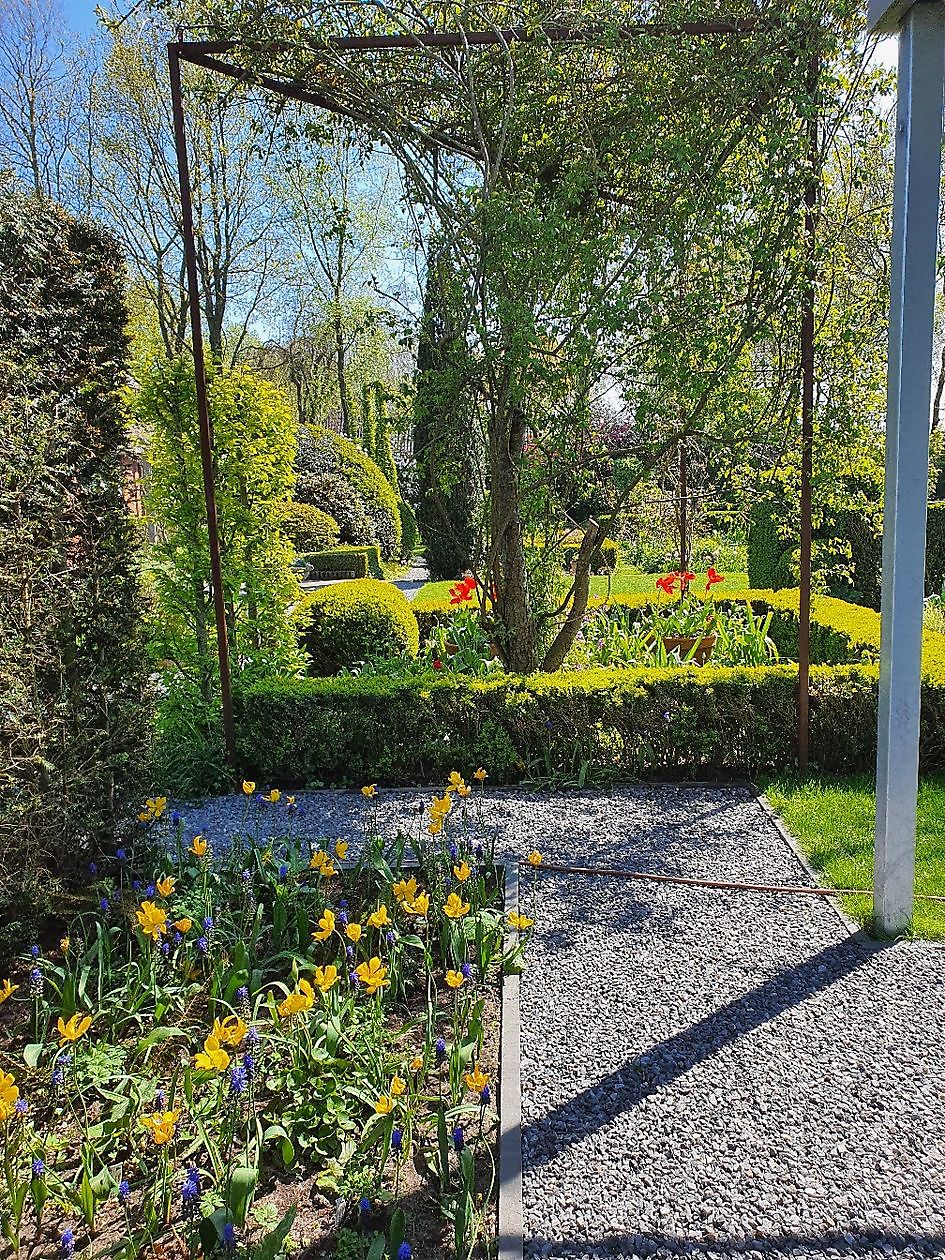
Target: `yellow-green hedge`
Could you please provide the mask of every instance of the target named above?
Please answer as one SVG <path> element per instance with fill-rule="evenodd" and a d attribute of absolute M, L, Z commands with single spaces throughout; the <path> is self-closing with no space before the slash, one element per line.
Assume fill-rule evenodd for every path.
<path fill-rule="evenodd" d="M 784 664 L 773 667 L 599 670 L 516 677 L 324 678 L 258 684 L 237 697 L 239 751 L 245 773 L 256 780 L 286 784 L 433 783 L 443 781 L 451 769 L 485 765 L 493 783 L 513 783 L 525 777 L 556 776 L 575 782 L 594 777 L 634 778 L 657 774 L 694 775 L 747 772 L 793 764 L 796 667 Z M 874 763 L 879 634 L 877 613 L 820 596 L 813 604 L 810 744 L 812 765 L 828 770 L 865 770 Z M 925 634 L 921 760 L 925 769 L 945 769 L 945 635 Z M 797 591 L 750 591 L 736 597 L 775 611 L 774 632 L 784 653 L 796 644 Z M 617 602 L 634 608 L 658 602 L 649 596 L 624 596 Z"/>

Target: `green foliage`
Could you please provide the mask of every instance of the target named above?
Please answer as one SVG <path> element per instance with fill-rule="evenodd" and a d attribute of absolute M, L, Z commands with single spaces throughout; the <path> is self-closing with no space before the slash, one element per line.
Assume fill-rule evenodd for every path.
<path fill-rule="evenodd" d="M 314 672 L 318 674 L 329 674 L 380 654 L 393 655 L 403 653 L 415 657 L 419 644 L 419 633 L 416 619 L 405 596 L 391 584 L 371 578 L 336 583 L 307 595 L 299 604 L 298 615 L 304 645 L 309 654 Z"/>
<path fill-rule="evenodd" d="M 390 425 L 387 408 L 388 402 L 388 394 L 382 382 L 377 382 L 374 387 L 375 401 L 374 411 L 375 427 L 375 446 L 374 457 L 382 472 L 395 492 L 399 494 L 398 476 L 393 454 Z"/>
<path fill-rule="evenodd" d="M 402 538 L 401 545 L 401 559 L 409 562 L 417 552 L 421 540 L 416 515 L 412 507 L 405 500 L 401 499 L 399 505 Z"/>
<path fill-rule="evenodd" d="M 297 497 L 326 511 L 339 522 L 342 541 L 353 544 L 377 542 L 385 559 L 393 559 L 400 555 L 401 528 L 398 496 L 378 465 L 352 441 L 331 430 L 315 426 L 301 426 L 299 432 Z"/>
<path fill-rule="evenodd" d="M 282 532 L 289 540 L 297 554 L 324 550 L 336 546 L 339 540 L 339 525 L 328 513 L 308 504 L 297 502 L 277 504 L 276 518 Z"/>
<path fill-rule="evenodd" d="M 292 492 L 295 428 L 288 402 L 278 389 L 245 368 L 214 368 L 209 372 L 208 395 L 214 433 L 216 499 L 228 633 L 233 671 L 263 675 L 300 666 L 295 631 L 288 609 L 299 591 L 291 566 L 294 554 L 281 525 Z M 206 705 L 213 699 L 216 664 L 214 623 L 193 364 L 186 356 L 172 360 L 153 358 L 140 372 L 136 405 L 139 422 L 151 433 L 146 509 L 157 536 L 148 554 L 148 575 L 154 591 L 153 652 L 178 678 L 196 689 Z"/>
<path fill-rule="evenodd" d="M 615 570 L 619 561 L 619 549 L 617 543 L 610 539 L 604 539 L 592 557 L 592 572 L 597 573 Z M 562 564 L 567 571 L 571 570 L 577 557 L 580 543 L 567 542 L 560 549 Z"/>
<path fill-rule="evenodd" d="M 419 332 L 414 389 L 414 444 L 418 476 L 417 515 L 429 572 L 434 579 L 457 578 L 475 559 L 481 502 L 476 451 L 481 442 L 481 418 L 475 414 L 466 386 L 470 373 L 470 355 L 456 327 L 457 284 L 447 251 L 434 247 L 428 260 L 422 321 Z"/>
<path fill-rule="evenodd" d="M 136 530 L 124 506 L 121 459 L 128 442 L 120 394 L 128 367 L 123 263 L 113 239 L 91 222 L 76 220 L 51 203 L 35 201 L 5 186 L 0 189 L 0 441 L 0 733 L 0 921 L 13 916 L 23 931 L 32 930 L 55 881 L 85 870 L 90 856 L 114 843 L 115 830 L 140 786 L 147 760 L 151 700 L 143 638 Z"/>
<path fill-rule="evenodd" d="M 499 673 L 480 679 L 454 674 L 389 677 L 372 676 L 276 681 L 249 688 L 238 697 L 240 756 L 255 776 L 302 784 L 356 784 L 369 778 L 394 783 L 437 781 L 457 759 L 484 765 L 495 782 L 515 782 L 526 776 L 572 775 L 579 769 L 612 778 L 671 773 L 748 772 L 792 764 L 794 754 L 796 666 L 719 668 L 709 665 L 696 669 L 599 669 L 520 677 Z M 821 769 L 868 769 L 874 762 L 880 620 L 876 612 L 831 597 L 815 596 L 812 610 L 811 761 Z M 924 770 L 945 768 L 945 636 L 924 633 L 921 757 Z M 768 630 L 783 660 L 796 654 L 798 591 L 755 591 L 739 594 L 757 614 L 775 613 Z M 619 602 L 627 608 L 648 608 L 661 601 L 626 595 Z M 396 732 L 396 737 L 379 742 L 378 731 Z"/>
<path fill-rule="evenodd" d="M 782 586 L 781 559 L 785 546 L 782 542 L 774 520 L 774 511 L 770 503 L 757 503 L 752 510 L 747 555 L 749 587 L 753 589 L 777 589 Z"/>
<path fill-rule="evenodd" d="M 376 545 L 346 546 L 304 554 L 300 557 L 316 572 L 353 572 L 356 577 L 383 578 L 383 572 L 380 559 L 380 548 Z"/>
<path fill-rule="evenodd" d="M 927 594 L 940 593 L 945 589 L 945 503 L 937 502 L 929 505 L 927 526 L 925 590 Z"/>

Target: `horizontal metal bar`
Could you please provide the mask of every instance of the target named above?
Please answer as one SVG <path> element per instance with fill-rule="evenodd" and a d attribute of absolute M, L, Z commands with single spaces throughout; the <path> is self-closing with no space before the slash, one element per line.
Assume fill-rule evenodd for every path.
<path fill-rule="evenodd" d="M 535 29 L 519 27 L 496 31 L 448 32 L 421 32 L 396 35 L 334 36 L 304 44 L 306 51 L 372 51 L 397 50 L 408 51 L 426 48 L 457 48 L 506 44 L 542 40 L 552 43 L 592 43 L 595 39 L 613 34 L 624 39 L 650 35 L 677 36 L 741 35 L 776 29 L 777 24 L 753 18 L 675 24 L 643 23 L 612 28 L 602 27 L 552 27 Z M 279 52 L 298 50 L 300 45 L 284 41 L 196 41 L 180 40 L 176 44 L 180 58 L 189 60 L 195 55 L 221 55 L 241 48 Z"/>
<path fill-rule="evenodd" d="M 632 871 L 619 868 L 577 866 L 543 862 L 536 869 L 540 871 L 606 877 L 720 890 L 830 897 L 835 896 L 871 895 L 873 890 L 869 888 L 837 888 L 811 885 L 799 886 L 715 880 L 705 878 Z M 945 902 L 945 896 L 926 894 L 916 894 L 916 898 L 936 902 Z"/>

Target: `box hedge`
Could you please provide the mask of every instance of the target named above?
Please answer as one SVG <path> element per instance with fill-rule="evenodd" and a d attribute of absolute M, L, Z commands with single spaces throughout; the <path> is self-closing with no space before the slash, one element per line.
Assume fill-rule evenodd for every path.
<path fill-rule="evenodd" d="M 301 640 L 316 674 L 331 674 L 377 655 L 416 654 L 418 647 L 418 627 L 406 596 L 392 584 L 371 578 L 337 582 L 310 593 L 299 602 L 297 614 Z"/>
<path fill-rule="evenodd" d="M 493 783 L 513 783 L 527 776 L 622 778 L 740 773 L 793 764 L 796 666 L 787 664 L 761 668 L 636 669 L 564 672 L 526 677 L 326 678 L 271 682 L 250 687 L 237 696 L 239 753 L 244 771 L 260 781 L 290 784 L 441 783 L 452 769 L 485 765 Z M 821 596 L 813 604 L 810 751 L 812 764 L 826 771 L 870 770 L 875 757 L 879 622 L 876 612 Z M 945 636 L 925 633 L 921 757 L 924 770 L 945 769 Z M 775 611 L 775 634 L 784 653 L 797 643 L 797 591 L 752 591 L 736 597 Z M 649 596 L 623 596 L 619 602 L 632 608 L 660 602 Z"/>
<path fill-rule="evenodd" d="M 383 575 L 379 548 L 375 543 L 363 546 L 341 546 L 324 550 L 305 552 L 299 555 L 299 559 L 308 565 L 312 574 L 353 574 L 355 578 L 371 577 L 381 579 Z"/>

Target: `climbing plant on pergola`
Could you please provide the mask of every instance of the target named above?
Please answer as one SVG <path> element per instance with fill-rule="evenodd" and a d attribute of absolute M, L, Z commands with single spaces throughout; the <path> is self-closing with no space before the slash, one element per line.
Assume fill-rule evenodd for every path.
<path fill-rule="evenodd" d="M 788 28 L 783 21 L 749 17 L 699 21 L 574 26 L 542 25 L 493 29 L 341 34 L 311 40 L 288 31 L 286 37 L 188 40 L 182 37 L 167 46 L 183 211 L 183 242 L 188 285 L 225 740 L 231 766 L 236 765 L 227 638 L 214 493 L 213 437 L 207 403 L 200 297 L 181 81 L 182 61 L 275 94 L 285 100 L 312 105 L 373 131 L 400 129 L 419 153 L 437 153 L 481 165 L 488 182 L 494 155 L 475 117 L 457 117 L 445 92 L 437 95 L 437 80 L 416 71 L 417 64 L 454 76 L 467 74 L 473 57 L 484 51 L 493 55 L 490 71 L 514 78 L 516 50 L 576 47 L 599 49 L 602 57 L 630 41 L 653 40 L 678 48 L 693 40 L 780 40 L 780 57 L 799 63 L 805 99 L 798 103 L 797 124 L 806 148 L 803 206 L 787 247 L 797 252 L 800 305 L 798 363 L 802 377 L 801 578 L 798 699 L 798 756 L 806 762 L 810 581 L 810 466 L 814 396 L 814 287 L 813 254 L 819 172 L 816 101 L 818 81 L 818 27 Z M 559 635 L 574 634 L 586 608 L 591 560 L 604 530 L 597 522 L 590 522 L 579 551 L 577 570 Z M 514 549 L 505 547 L 501 528 L 496 528 L 484 584 L 491 587 L 494 572 L 509 574 L 503 613 L 515 596 Z M 500 449 L 492 473 L 492 498 L 501 502 L 503 479 L 514 476 L 514 454 Z M 436 197 L 429 175 L 417 164 L 412 171 L 415 183 Z M 779 78 L 773 73 L 765 102 L 781 99 Z M 666 453 L 684 433 L 669 436 L 660 453 Z M 515 439 L 522 453 L 525 421 Z M 603 90 L 619 93 L 621 82 L 611 82 Z M 398 75 L 392 68 L 400 63 L 407 68 Z M 760 312 L 758 330 L 770 312 Z"/>

